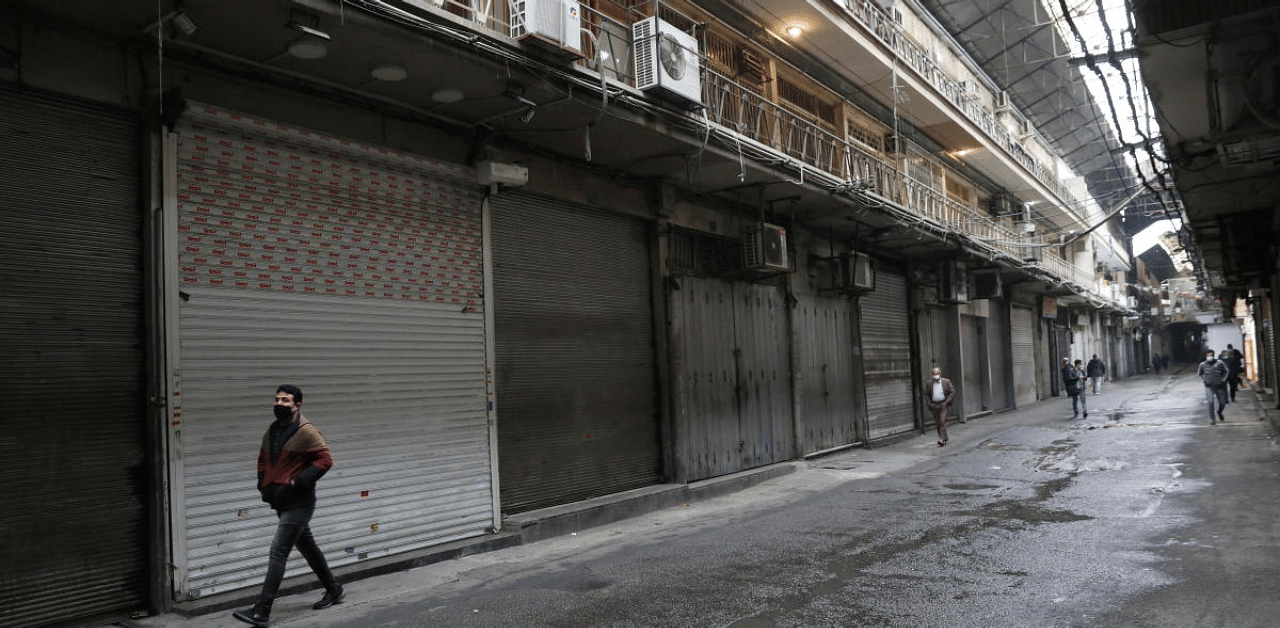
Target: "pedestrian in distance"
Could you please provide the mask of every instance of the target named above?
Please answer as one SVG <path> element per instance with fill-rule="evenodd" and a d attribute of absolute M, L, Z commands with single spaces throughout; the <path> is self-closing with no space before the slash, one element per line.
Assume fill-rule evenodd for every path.
<path fill-rule="evenodd" d="M 1092 393 L 1095 395 L 1100 394 L 1105 377 L 1106 371 L 1106 366 L 1103 360 L 1099 359 L 1095 353 L 1086 367 L 1086 373 L 1092 384 Z"/>
<path fill-rule="evenodd" d="M 1162 356 L 1157 352 L 1152 359 L 1152 367 L 1155 373 L 1159 374 L 1162 365 L 1161 364 Z"/>
<path fill-rule="evenodd" d="M 1228 367 L 1229 373 L 1227 384 L 1231 403 L 1236 401 L 1237 392 L 1241 384 L 1241 380 L 1244 370 L 1243 357 L 1241 353 L 1228 344 L 1227 349 L 1220 354 L 1220 359 L 1224 361 Z"/>
<path fill-rule="evenodd" d="M 267 628 L 272 608 L 283 578 L 287 559 L 296 546 L 325 589 L 323 597 L 312 606 L 316 610 L 344 602 L 345 591 L 330 569 L 309 528 L 309 524 L 316 506 L 316 483 L 333 465 L 332 455 L 320 432 L 302 413 L 303 393 L 298 387 L 284 383 L 276 391 L 273 410 L 275 418 L 263 436 L 257 462 L 257 484 L 262 500 L 271 506 L 278 518 L 275 535 L 270 547 L 267 571 L 260 595 L 252 608 L 233 612 L 233 617 L 258 628 Z"/>
<path fill-rule="evenodd" d="M 1212 350 L 1207 350 L 1205 356 L 1205 360 L 1199 365 L 1197 373 L 1204 383 L 1205 389 L 1205 397 L 1211 425 L 1216 424 L 1220 421 L 1225 421 L 1224 410 L 1228 402 L 1226 382 L 1229 376 L 1229 370 L 1226 364 L 1217 358 Z"/>
<path fill-rule="evenodd" d="M 1073 419 L 1077 419 L 1082 411 L 1084 418 L 1088 418 L 1087 399 L 1084 395 L 1085 387 L 1085 376 L 1082 360 L 1076 360 L 1073 365 L 1069 358 L 1062 358 L 1061 375 L 1066 393 L 1072 398 Z"/>
<path fill-rule="evenodd" d="M 935 418 L 937 429 L 939 446 L 945 446 L 949 440 L 947 432 L 947 419 L 955 391 L 953 384 L 949 379 L 942 377 L 940 369 L 936 367 L 931 371 L 931 378 L 925 383 L 924 392 L 926 404 Z"/>

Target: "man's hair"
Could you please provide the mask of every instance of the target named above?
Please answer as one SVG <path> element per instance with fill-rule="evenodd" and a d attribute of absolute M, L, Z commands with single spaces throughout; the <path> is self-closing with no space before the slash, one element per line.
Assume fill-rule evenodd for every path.
<path fill-rule="evenodd" d="M 303 392 L 297 387 L 290 384 L 282 384 L 277 389 L 277 393 L 283 392 L 291 395 L 296 403 L 301 403 L 303 400 Z"/>
<path fill-rule="evenodd" d="M 1093 354 L 1092 358 L 1095 359 L 1099 358 L 1098 357 L 1097 354 Z"/>
<path fill-rule="evenodd" d="M 1084 360 L 1078 359 L 1076 360 L 1075 360 L 1074 364 L 1082 364 Z"/>

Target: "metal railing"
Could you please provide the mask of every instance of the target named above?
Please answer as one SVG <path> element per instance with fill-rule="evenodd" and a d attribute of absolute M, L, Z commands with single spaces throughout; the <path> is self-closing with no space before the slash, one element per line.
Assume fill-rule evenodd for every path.
<path fill-rule="evenodd" d="M 830 132 L 808 116 L 792 110 L 711 69 L 702 64 L 702 91 L 706 120 L 785 156 L 847 182 L 855 182 L 882 198 L 906 209 L 909 213 L 952 232 L 966 234 L 995 251 L 1022 260 L 1034 257 L 1041 268 L 1058 278 L 1089 286 L 1095 278 L 1062 258 L 1044 237 L 1019 235 L 1012 227 L 968 205 L 953 200 L 943 191 L 911 178 L 887 157 Z M 960 83 L 943 75 L 926 52 L 903 35 L 900 26 L 867 0 L 848 0 L 850 12 L 936 86 L 1002 145 L 1017 147 L 1010 153 L 1031 171 L 1048 174 L 1017 146 L 993 117 L 964 96 Z M 582 4 L 584 57 L 574 63 L 602 74 L 605 78 L 635 86 L 631 26 Z M 470 14 L 479 26 L 504 32 L 509 8 L 505 0 L 486 0 L 483 8 Z M 1060 183 L 1052 178 L 1044 182 L 1070 199 Z M 449 12 L 461 17 L 463 4 Z"/>
<path fill-rule="evenodd" d="M 884 9 L 871 0 L 844 0 L 847 13 L 868 32 L 887 46 L 924 80 L 932 85 L 950 102 L 1038 180 L 1062 199 L 1074 205 L 1075 197 L 1057 176 L 1056 172 L 1033 158 L 993 115 L 979 104 L 972 91 L 976 86 L 959 81 L 945 74 L 934 60 L 933 54 L 906 36 L 901 27 Z"/>

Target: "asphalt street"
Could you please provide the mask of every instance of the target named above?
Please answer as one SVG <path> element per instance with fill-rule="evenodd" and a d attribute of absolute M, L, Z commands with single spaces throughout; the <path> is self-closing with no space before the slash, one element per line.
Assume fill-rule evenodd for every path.
<path fill-rule="evenodd" d="M 1109 382 L 1101 395 L 1089 395 L 1089 419 L 1072 420 L 1069 399 L 1059 398 L 952 426 L 946 448 L 930 433 L 876 449 L 855 449 L 798 463 L 798 471 L 734 494 L 684 505 L 562 537 L 349 583 L 347 603 L 321 611 L 310 610 L 320 591 L 279 599 L 272 626 L 403 628 L 450 627 L 1007 627 L 1270 627 L 1280 624 L 1280 499 L 1280 449 L 1247 389 L 1227 411 L 1227 423 L 1211 426 L 1203 409 L 1202 387 L 1189 364 L 1164 373 Z M 193 618 L 168 615 L 125 623 L 140 628 L 207 628 L 241 626 L 227 611 Z"/>

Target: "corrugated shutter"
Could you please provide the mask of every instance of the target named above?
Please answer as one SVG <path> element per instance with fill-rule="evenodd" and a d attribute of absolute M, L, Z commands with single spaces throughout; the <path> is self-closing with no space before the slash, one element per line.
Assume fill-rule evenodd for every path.
<path fill-rule="evenodd" d="M 1007 322 L 1008 306 L 1005 302 L 993 299 L 989 301 L 990 314 L 987 319 L 986 339 L 988 344 L 987 351 L 989 366 L 991 393 L 990 409 L 994 411 L 1004 410 L 1012 407 L 1012 375 L 1010 371 L 1010 335 Z"/>
<path fill-rule="evenodd" d="M 794 311 L 801 371 L 799 387 L 801 398 L 803 438 L 802 453 L 806 454 L 860 441 L 860 424 L 863 413 L 863 401 L 856 391 L 861 389 L 861 378 L 854 365 L 853 308 L 847 299 L 835 299 L 798 295 L 798 303 Z"/>
<path fill-rule="evenodd" d="M 1034 403 L 1036 399 L 1036 365 L 1034 347 L 1034 313 L 1032 308 L 1014 304 L 1011 309 L 1011 338 L 1014 369 L 1013 375 L 1015 403 L 1019 407 Z"/>
<path fill-rule="evenodd" d="M 911 363 L 907 285 L 905 277 L 880 269 L 876 269 L 876 289 L 860 298 L 860 326 L 870 439 L 876 439 L 912 430 L 916 427 L 913 415 L 914 399 L 912 392 Z"/>
<path fill-rule="evenodd" d="M 977 317 L 961 314 L 960 323 L 961 357 L 963 372 L 963 382 L 960 386 L 958 394 L 963 405 L 962 411 L 967 415 L 973 415 L 985 409 L 985 401 L 986 376 L 984 366 L 980 353 L 980 338 Z"/>
<path fill-rule="evenodd" d="M 9 626 L 47 625 L 146 607 L 147 558 L 146 469 L 143 390 L 141 235 L 139 129 L 134 116 L 67 99 L 0 87 L 0 194 L 4 226 L 0 231 L 0 327 L 3 331 L 0 408 L 5 427 L 0 452 L 7 470 L 0 482 L 0 573 L 0 625 Z"/>
<path fill-rule="evenodd" d="M 303 388 L 305 413 L 324 434 L 335 455 L 335 468 L 319 483 L 319 506 L 311 527 L 333 566 L 353 563 L 481 534 L 495 524 L 487 404 L 480 193 L 462 168 L 204 106 L 192 105 L 178 127 L 177 180 L 180 363 L 179 443 L 185 542 L 179 585 L 190 598 L 260 584 L 276 518 L 255 491 L 255 463 L 260 440 L 272 418 L 269 408 L 276 385 L 288 382 Z M 305 561 L 294 560 L 289 574 L 307 572 Z"/>
<path fill-rule="evenodd" d="M 499 455 L 503 511 L 516 512 L 581 500 L 657 483 L 660 473 L 654 356 L 649 227 L 640 220 L 522 193 L 505 192 L 491 199 L 492 214 Z"/>

